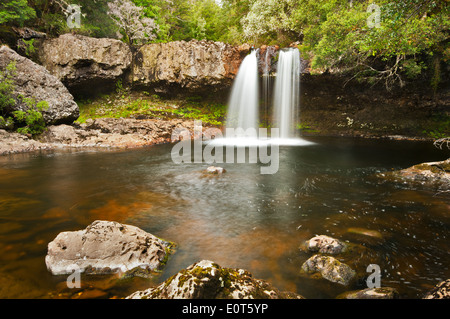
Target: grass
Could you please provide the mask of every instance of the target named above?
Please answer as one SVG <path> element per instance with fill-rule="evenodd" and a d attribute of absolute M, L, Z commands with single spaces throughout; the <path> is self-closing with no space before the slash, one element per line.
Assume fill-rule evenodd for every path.
<path fill-rule="evenodd" d="M 77 101 L 80 108 L 80 116 L 76 123 L 84 123 L 87 119 L 106 118 L 133 118 L 140 117 L 160 119 L 168 119 L 175 118 L 201 120 L 204 123 L 217 126 L 223 125 L 226 113 L 226 106 L 216 102 L 205 101 L 200 97 L 189 97 L 183 100 L 171 100 L 163 99 L 156 95 L 151 95 L 146 92 L 138 93 L 130 93 L 121 91 L 112 94 L 100 96 L 94 100 L 87 100 Z"/>

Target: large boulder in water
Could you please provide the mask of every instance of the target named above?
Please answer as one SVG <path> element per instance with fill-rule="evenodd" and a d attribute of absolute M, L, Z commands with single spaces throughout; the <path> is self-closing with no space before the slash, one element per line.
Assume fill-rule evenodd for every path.
<path fill-rule="evenodd" d="M 45 68 L 22 56 L 5 45 L 0 48 L 0 67 L 3 71 L 9 63 L 15 61 L 16 70 L 14 77 L 14 94 L 16 97 L 16 105 L 11 109 L 5 111 L 10 112 L 18 110 L 26 111 L 29 106 L 24 102 L 24 98 L 33 98 L 36 102 L 45 101 L 48 103 L 48 109 L 43 111 L 43 116 L 46 123 L 50 124 L 71 123 L 79 117 L 79 109 L 71 94 L 59 79 L 49 73 Z M 18 98 L 20 96 L 24 97 Z"/>
<path fill-rule="evenodd" d="M 72 92 L 79 93 L 95 93 L 104 88 L 110 88 L 114 86 L 118 80 L 123 78 L 124 74 L 130 67 L 132 60 L 132 54 L 128 45 L 119 40 L 106 38 L 94 38 L 80 35 L 64 34 L 56 38 L 42 40 L 39 46 L 39 60 L 47 69 L 52 74 L 61 80 Z"/>
<path fill-rule="evenodd" d="M 236 47 L 219 42 L 192 40 L 188 42 L 184 41 L 177 41 L 166 43 L 158 43 L 145 45 L 141 47 L 135 55 L 133 63 L 131 79 L 134 86 L 154 89 L 155 91 L 163 93 L 171 91 L 174 89 L 182 89 L 192 92 L 198 92 L 214 90 L 219 90 L 231 86 L 232 82 L 238 71 L 240 65 L 243 59 L 250 50 L 250 46 L 246 45 Z"/>
<path fill-rule="evenodd" d="M 182 270 L 168 279 L 159 286 L 142 291 L 138 291 L 127 297 L 129 299 L 303 299 L 303 297 L 295 293 L 289 292 L 282 292 L 275 288 L 265 281 L 253 278 L 250 273 L 242 269 L 224 268 L 213 262 L 208 260 L 202 260 Z"/>
<path fill-rule="evenodd" d="M 77 266 L 81 272 L 98 274 L 127 272 L 139 267 L 150 272 L 156 271 L 164 265 L 173 244 L 158 238 L 137 227 L 110 221 L 95 221 L 84 230 L 64 232 L 60 233 L 53 241 L 48 244 L 48 253 L 45 260 L 48 269 L 51 273 L 56 275 L 72 273 Z"/>

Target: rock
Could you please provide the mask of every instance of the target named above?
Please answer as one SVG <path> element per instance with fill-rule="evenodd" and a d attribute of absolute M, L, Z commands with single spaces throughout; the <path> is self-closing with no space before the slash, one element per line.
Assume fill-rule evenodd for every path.
<path fill-rule="evenodd" d="M 399 294 L 397 290 L 393 288 L 387 287 L 381 287 L 379 288 L 369 288 L 361 290 L 347 292 L 339 295 L 337 298 L 340 299 L 399 299 Z"/>
<path fill-rule="evenodd" d="M 45 261 L 48 270 L 55 275 L 68 274 L 72 273 L 75 265 L 80 268 L 80 272 L 102 274 L 126 272 L 138 267 L 145 269 L 150 272 L 157 271 L 165 264 L 173 244 L 162 240 L 148 233 L 137 227 L 110 221 L 95 221 L 84 230 L 65 232 L 60 233 L 53 241 L 48 244 L 48 251 Z"/>
<path fill-rule="evenodd" d="M 126 299 L 304 299 L 300 295 L 290 292 L 282 292 L 272 286 L 268 283 L 258 279 L 254 279 L 250 273 L 242 269 L 223 268 L 214 262 L 206 260 L 202 260 L 182 270 L 157 287 L 133 293 Z"/>
<path fill-rule="evenodd" d="M 61 125 L 48 127 L 46 132 L 41 135 L 40 141 L 49 144 L 62 147 L 94 147 L 117 148 L 134 148 L 163 143 L 171 141 L 171 134 L 176 129 L 182 127 L 194 132 L 194 121 L 189 120 L 185 121 L 176 119 L 174 120 L 160 120 L 150 119 L 140 120 L 129 118 L 100 118 L 93 120 L 89 120 L 85 123 L 80 125 Z"/>
<path fill-rule="evenodd" d="M 206 173 L 215 175 L 219 175 L 224 173 L 227 171 L 223 168 L 221 167 L 209 166 L 205 171 Z"/>
<path fill-rule="evenodd" d="M 438 186 L 443 185 L 447 187 L 450 183 L 450 159 L 436 162 L 429 162 L 415 165 L 411 167 L 401 170 L 393 172 L 386 173 L 385 176 L 400 179 L 401 181 L 405 181 L 430 185 L 436 185 Z"/>
<path fill-rule="evenodd" d="M 185 89 L 190 92 L 201 92 L 221 89 L 225 86 L 231 86 L 232 82 L 238 71 L 240 64 L 247 53 L 249 48 L 243 47 L 234 47 L 230 45 L 219 42 L 203 41 L 192 40 L 188 42 L 182 41 L 149 44 L 142 46 L 134 56 L 131 79 L 134 86 L 152 88 L 159 92 L 164 93 L 177 88 Z"/>
<path fill-rule="evenodd" d="M 0 129 L 0 155 L 4 155 L 18 153 L 28 152 L 40 150 L 48 150 L 53 149 L 53 146 L 49 144 L 36 141 L 24 135 L 17 133 L 13 133 Z"/>
<path fill-rule="evenodd" d="M 301 268 L 302 272 L 307 274 L 320 273 L 321 277 L 328 280 L 332 282 L 338 283 L 345 286 L 348 286 L 354 278 L 357 273 L 347 265 L 330 256 L 315 255 L 304 262 Z"/>
<path fill-rule="evenodd" d="M 25 40 L 28 40 L 38 38 L 45 38 L 47 37 L 46 33 L 40 32 L 37 31 L 27 27 L 18 28 L 14 27 L 12 27 L 12 29 L 17 35 L 19 37 Z"/>
<path fill-rule="evenodd" d="M 14 92 L 17 102 L 13 109 L 5 110 L 8 112 L 19 110 L 25 111 L 29 107 L 17 96 L 21 95 L 25 98 L 34 98 L 36 102 L 45 101 L 49 104 L 48 109 L 43 111 L 44 120 L 48 124 L 71 123 L 79 117 L 79 108 L 72 96 L 59 79 L 49 73 L 45 68 L 22 56 L 6 46 L 0 47 L 0 68 L 4 69 L 12 61 L 16 61 L 16 73 L 14 77 L 14 83 L 15 87 Z"/>
<path fill-rule="evenodd" d="M 130 48 L 123 42 L 115 39 L 103 38 L 94 38 L 80 35 L 68 34 L 64 34 L 56 38 L 42 40 L 38 50 L 39 59 L 44 67 L 52 74 L 61 80 L 71 91 L 85 93 L 83 92 L 96 93 L 104 87 L 113 87 L 131 65 L 132 59 L 132 54 Z"/>
<path fill-rule="evenodd" d="M 443 281 L 438 284 L 430 291 L 425 295 L 423 299 L 450 299 L 450 279 L 446 279 L 448 280 Z"/>
<path fill-rule="evenodd" d="M 331 237 L 324 235 L 320 235 L 312 238 L 306 242 L 306 249 L 312 252 L 316 252 L 328 254 L 338 254 L 346 249 L 346 245 L 340 241 Z"/>

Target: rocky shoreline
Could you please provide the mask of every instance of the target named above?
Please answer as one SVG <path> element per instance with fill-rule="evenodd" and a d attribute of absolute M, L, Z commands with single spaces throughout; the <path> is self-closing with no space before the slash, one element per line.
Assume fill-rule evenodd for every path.
<path fill-rule="evenodd" d="M 158 144 L 169 143 L 173 132 L 177 129 L 187 129 L 192 133 L 194 130 L 194 121 L 178 119 L 166 120 L 151 119 L 141 120 L 129 118 L 121 118 L 117 119 L 109 118 L 103 118 L 101 119 L 89 120 L 82 124 L 63 125 L 54 125 L 47 127 L 46 131 L 36 139 L 22 134 L 0 130 L 0 155 L 5 155 L 37 151 L 44 150 L 42 151 L 72 148 L 127 149 L 138 148 Z"/>

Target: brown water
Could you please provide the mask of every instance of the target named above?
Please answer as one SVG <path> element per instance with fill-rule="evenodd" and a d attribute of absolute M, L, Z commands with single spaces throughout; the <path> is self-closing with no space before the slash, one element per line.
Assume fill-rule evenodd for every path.
<path fill-rule="evenodd" d="M 171 145 L 163 145 L 129 151 L 67 151 L 36 153 L 0 157 L 0 298 L 122 298 L 135 291 L 156 285 L 187 266 L 202 259 L 210 259 L 222 266 L 248 269 L 256 278 L 265 279 L 280 289 L 294 291 L 308 298 L 334 298 L 343 291 L 366 288 L 366 266 L 374 263 L 380 266 L 382 273 L 381 285 L 397 288 L 403 298 L 418 298 L 440 281 L 449 278 L 450 197 L 448 192 L 423 186 L 392 182 L 376 177 L 377 173 L 403 168 L 422 162 L 447 159 L 450 154 L 436 149 L 429 143 L 333 138 L 310 138 L 318 144 L 302 147 L 281 147 L 280 152 L 280 169 L 276 175 L 260 175 L 259 164 L 222 164 L 228 171 L 222 176 L 207 179 L 202 173 L 208 164 L 173 164 L 170 155 Z M 53 276 L 46 269 L 44 260 L 48 244 L 62 231 L 83 229 L 97 219 L 117 221 L 137 226 L 157 236 L 178 243 L 178 248 L 159 277 L 152 280 L 143 278 L 123 279 L 112 276 L 82 276 L 82 289 L 67 289 L 65 276 Z M 350 287 L 344 287 L 327 281 L 307 278 L 299 274 L 300 266 L 312 255 L 299 249 L 302 243 L 316 234 L 324 234 L 359 245 L 355 253 L 339 258 L 359 272 L 360 280 Z"/>

